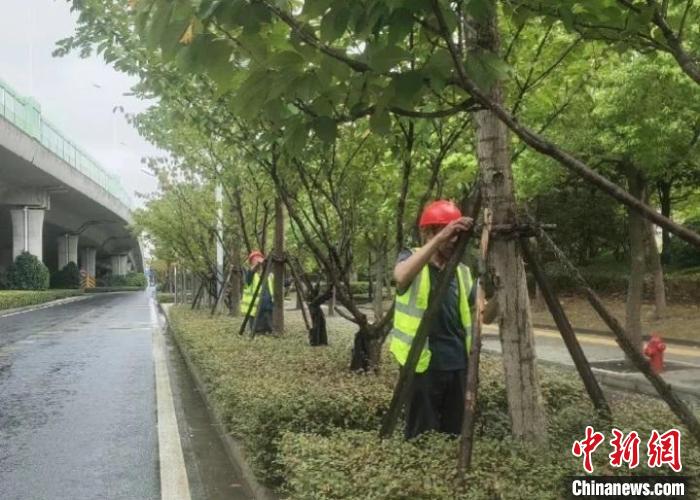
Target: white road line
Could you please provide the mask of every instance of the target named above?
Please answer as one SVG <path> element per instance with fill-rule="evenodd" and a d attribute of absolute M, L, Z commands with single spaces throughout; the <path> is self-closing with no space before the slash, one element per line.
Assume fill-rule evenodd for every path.
<path fill-rule="evenodd" d="M 183 455 L 167 365 L 167 356 L 164 336 L 162 328 L 158 320 L 158 314 L 155 307 L 155 303 L 151 300 L 151 320 L 153 327 L 153 354 L 155 370 L 159 451 L 161 494 L 162 500 L 191 500 L 189 485 Z"/>

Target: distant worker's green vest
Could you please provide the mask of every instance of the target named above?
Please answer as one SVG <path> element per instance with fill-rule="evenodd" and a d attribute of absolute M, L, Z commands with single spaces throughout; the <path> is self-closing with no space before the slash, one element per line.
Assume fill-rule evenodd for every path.
<path fill-rule="evenodd" d="M 408 357 L 410 346 L 417 332 L 421 320 L 427 308 L 430 291 L 430 275 L 429 266 L 425 265 L 421 271 L 414 279 L 409 289 L 396 297 L 392 334 L 390 345 L 390 349 L 400 365 L 404 365 Z M 460 264 L 457 269 L 459 288 L 459 308 L 461 323 L 466 335 L 465 339 L 466 355 L 471 351 L 472 335 L 471 315 L 468 300 L 472 285 L 471 275 L 468 266 Z M 420 356 L 416 369 L 417 373 L 425 372 L 428 368 L 431 357 L 431 352 L 429 346 L 429 339 L 426 339 L 426 343 Z"/>
<path fill-rule="evenodd" d="M 244 286 L 240 309 L 242 314 L 245 315 L 248 311 L 249 306 L 253 300 L 253 296 L 257 287 L 260 282 L 260 274 L 254 271 L 250 285 Z M 273 275 L 269 274 L 267 279 L 269 292 L 272 296 L 274 293 L 274 282 Z M 262 294 L 262 288 L 255 300 L 254 305 L 251 311 L 251 315 L 256 315 L 259 304 L 260 297 Z"/>

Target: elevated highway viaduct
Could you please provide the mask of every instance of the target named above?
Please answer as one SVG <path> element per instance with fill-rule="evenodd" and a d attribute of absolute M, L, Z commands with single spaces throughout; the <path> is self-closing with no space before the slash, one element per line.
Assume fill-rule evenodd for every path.
<path fill-rule="evenodd" d="M 42 115 L 38 104 L 31 99 L 22 97 L 0 80 L 0 271 L 5 270 L 20 253 L 28 251 L 43 261 L 52 272 L 61 269 L 69 262 L 74 262 L 91 275 L 99 277 L 109 274 L 123 275 L 130 271 L 143 271 L 142 254 L 138 239 L 133 236 L 128 227 L 132 223 L 131 200 L 116 176 L 112 175 L 65 137 Z"/>

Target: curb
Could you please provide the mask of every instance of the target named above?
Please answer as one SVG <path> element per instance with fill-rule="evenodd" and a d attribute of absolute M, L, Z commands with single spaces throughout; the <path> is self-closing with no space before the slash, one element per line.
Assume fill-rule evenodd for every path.
<path fill-rule="evenodd" d="M 593 367 L 591 368 L 597 379 L 601 384 L 613 389 L 621 390 L 632 393 L 636 393 L 659 398 L 659 394 L 651 383 L 645 378 L 643 374 L 635 373 L 623 374 L 599 368 Z M 685 385 L 667 383 L 678 396 L 698 402 L 700 402 L 700 389 Z M 575 366 L 565 363 L 537 358 L 537 363 L 544 365 L 568 369 L 574 371 L 576 370 Z M 501 352 L 496 350 L 482 348 L 482 352 L 491 354 L 501 356 Z"/>
<path fill-rule="evenodd" d="M 578 333 L 608 338 L 615 340 L 615 336 L 612 332 L 594 329 L 584 328 L 575 328 L 575 333 Z M 666 337 L 664 340 L 667 344 L 673 344 L 687 346 L 700 347 L 700 342 L 686 339 L 678 339 Z M 560 332 L 557 328 L 549 324 L 537 323 L 533 323 L 534 328 L 556 332 Z M 649 335 L 643 335 L 642 338 L 645 341 L 649 341 L 651 336 Z"/>
<path fill-rule="evenodd" d="M 634 392 L 650 396 L 659 397 L 658 393 L 652 384 L 642 374 L 622 374 L 598 368 L 592 368 L 593 372 L 601 383 L 610 387 L 624 390 L 630 392 Z M 667 382 L 671 388 L 679 397 L 696 401 L 700 401 L 700 389 L 689 386 Z"/>
<path fill-rule="evenodd" d="M 244 479 L 257 499 L 262 500 L 279 500 L 272 490 L 260 483 L 248 463 L 245 450 L 241 442 L 233 437 L 227 432 L 220 415 L 215 406 L 209 397 L 206 386 L 200 373 L 190 358 L 189 354 L 182 349 L 177 337 L 170 327 L 169 316 L 160 303 L 156 301 L 159 310 L 165 318 L 167 330 L 182 356 L 196 386 L 204 401 L 207 411 L 222 442 L 230 460 L 239 467 Z"/>
<path fill-rule="evenodd" d="M 604 332 L 597 330 L 575 328 L 575 334 L 580 334 L 589 335 L 597 337 L 609 339 L 614 341 L 616 338 L 614 334 Z M 677 346 L 700 347 L 700 342 L 688 340 L 667 338 L 663 341 L 670 346 Z M 537 324 L 533 324 L 533 329 L 543 330 L 554 333 L 559 333 L 559 330 L 549 325 Z M 497 337 L 499 333 L 491 332 L 483 332 L 482 336 L 488 336 Z M 649 341 L 650 337 L 649 335 L 643 335 L 642 338 L 645 341 Z"/>
<path fill-rule="evenodd" d="M 3 318 L 19 314 L 41 310 L 56 306 L 84 300 L 94 297 L 99 296 L 98 294 L 80 294 L 82 295 L 73 296 L 61 299 L 58 299 L 37 304 L 18 308 L 1 310 L 0 313 L 0 318 Z"/>

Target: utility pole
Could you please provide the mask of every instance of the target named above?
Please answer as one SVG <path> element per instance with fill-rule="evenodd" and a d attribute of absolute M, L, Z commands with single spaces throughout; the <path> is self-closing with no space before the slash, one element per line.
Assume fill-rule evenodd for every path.
<path fill-rule="evenodd" d="M 216 258 L 216 289 L 217 297 L 221 295 L 224 284 L 224 270 L 223 223 L 223 194 L 221 182 L 218 182 L 215 189 L 215 196 L 217 219 Z"/>
<path fill-rule="evenodd" d="M 283 203 L 278 196 L 275 201 L 275 229 L 274 248 L 272 253 L 274 278 L 273 307 L 273 331 L 278 334 L 284 333 L 284 296 L 285 250 L 284 246 L 285 240 Z"/>

